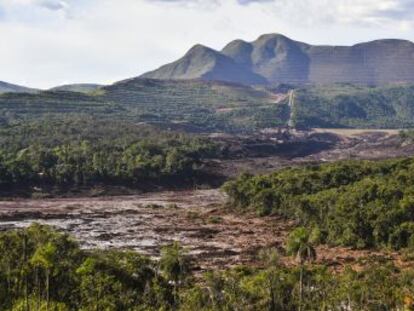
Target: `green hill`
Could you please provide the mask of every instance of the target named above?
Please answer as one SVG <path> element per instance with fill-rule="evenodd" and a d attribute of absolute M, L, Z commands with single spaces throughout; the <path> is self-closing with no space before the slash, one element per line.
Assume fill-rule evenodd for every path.
<path fill-rule="evenodd" d="M 94 84 L 81 83 L 79 84 L 70 84 L 58 86 L 51 89 L 49 90 L 52 91 L 67 91 L 72 92 L 89 93 L 97 90 L 98 89 L 104 85 Z"/>
<path fill-rule="evenodd" d="M 321 242 L 331 245 L 338 245 L 359 248 L 375 248 L 388 247 L 396 249 L 412 246 L 414 242 L 413 186 L 414 176 L 414 158 L 409 158 L 394 160 L 386 160 L 374 162 L 364 161 L 355 161 L 341 162 L 319 165 L 284 169 L 267 175 L 256 176 L 242 175 L 238 179 L 225 184 L 224 189 L 230 197 L 231 206 L 244 210 L 253 210 L 262 215 L 274 214 L 286 217 L 312 229 L 317 232 Z"/>
<path fill-rule="evenodd" d="M 0 94 L 5 93 L 35 93 L 39 91 L 39 90 L 31 88 L 21 86 L 0 81 Z"/>
<path fill-rule="evenodd" d="M 58 91 L 49 91 L 38 94 L 6 94 L 0 95 L 0 122 L 9 123 L 14 121 L 35 119 L 41 116 L 50 116 L 59 118 L 63 115 L 93 115 L 98 117 L 139 122 L 159 123 L 168 126 L 188 125 L 206 130 L 244 131 L 250 129 L 274 126 L 286 123 L 288 117 L 287 104 L 276 104 L 271 92 L 264 89 L 255 89 L 251 87 L 219 82 L 185 81 L 165 81 L 138 79 L 132 79 L 117 83 L 111 86 L 104 87 L 88 94 Z"/>
<path fill-rule="evenodd" d="M 297 122 L 297 126 L 308 127 L 336 127 L 340 128 L 344 127 L 355 128 L 405 128 L 414 126 L 414 85 L 409 85 L 378 87 L 366 87 L 347 85 L 335 85 L 337 86 L 311 87 L 301 89 L 296 92 Z"/>
<path fill-rule="evenodd" d="M 41 117 L 64 118 L 68 116 L 92 116 L 104 119 L 151 123 L 170 129 L 180 128 L 198 131 L 222 131 L 245 132 L 288 124 L 290 112 L 286 87 L 277 87 L 273 88 L 244 86 L 230 83 L 194 80 L 188 81 L 169 81 L 142 79 L 130 79 L 86 93 L 63 91 L 46 91 L 35 94 L 19 93 L 0 94 L 0 124 L 12 124 L 19 121 L 34 120 Z M 366 87 L 343 84 L 328 86 L 308 86 L 295 90 L 295 122 L 298 127 L 405 128 L 414 127 L 414 85 L 407 85 L 376 87 Z"/>

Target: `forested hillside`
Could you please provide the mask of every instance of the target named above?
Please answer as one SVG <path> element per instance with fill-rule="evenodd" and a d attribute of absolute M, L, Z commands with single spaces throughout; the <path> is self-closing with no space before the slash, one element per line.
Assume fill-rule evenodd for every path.
<path fill-rule="evenodd" d="M 375 162 L 355 161 L 285 169 L 269 175 L 257 176 L 243 175 L 239 178 L 226 184 L 223 188 L 230 197 L 230 206 L 243 210 L 256 210 L 260 215 L 277 214 L 296 221 L 306 227 L 316 235 L 321 243 L 362 248 L 372 247 L 377 248 L 387 247 L 398 249 L 414 246 L 414 159 L 410 158 L 399 160 L 390 160 Z"/>
<path fill-rule="evenodd" d="M 378 88 L 347 85 L 330 86 L 310 87 L 300 89 L 295 92 L 297 109 L 296 122 L 297 126 L 302 127 L 371 128 L 408 128 L 414 126 L 414 86 L 391 86 Z"/>
<path fill-rule="evenodd" d="M 201 159 L 218 156 L 220 152 L 219 146 L 207 140 L 180 134 L 161 132 L 153 127 L 118 121 L 100 120 L 92 118 L 69 118 L 62 120 L 46 119 L 0 128 L 0 192 L 12 192 L 17 189 L 30 190 L 34 187 L 58 188 L 73 187 L 78 188 L 84 186 L 89 187 L 100 184 L 121 185 L 136 188 L 147 188 L 151 185 L 192 185 L 202 178 L 197 174 Z"/>

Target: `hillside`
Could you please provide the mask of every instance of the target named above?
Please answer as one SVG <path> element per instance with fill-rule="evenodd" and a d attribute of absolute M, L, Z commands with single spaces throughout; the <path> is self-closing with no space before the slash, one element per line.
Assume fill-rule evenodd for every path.
<path fill-rule="evenodd" d="M 303 84 L 320 84 L 349 83 L 369 85 L 382 85 L 390 83 L 414 82 L 414 43 L 403 40 L 380 40 L 348 46 L 318 46 L 296 41 L 279 34 L 269 34 L 261 36 L 253 42 L 247 42 L 240 40 L 236 40 L 230 43 L 221 51 L 216 51 L 199 45 L 191 49 L 184 57 L 177 61 L 163 66 L 156 70 L 142 75 L 143 78 L 168 79 L 189 79 L 218 80 L 250 84 L 273 84 L 280 83 Z"/>
<path fill-rule="evenodd" d="M 362 249 L 388 247 L 398 249 L 412 246 L 414 239 L 414 216 L 412 212 L 413 200 L 413 170 L 414 160 L 410 158 L 372 162 L 366 161 L 350 161 L 283 169 L 267 175 L 242 175 L 238 179 L 225 184 L 224 189 L 230 198 L 231 206 L 244 210 L 255 210 L 260 216 L 274 214 L 283 216 L 304 225 L 318 233 L 320 242 L 331 245 L 338 245 Z"/>
<path fill-rule="evenodd" d="M 262 84 L 266 82 L 264 78 L 252 72 L 247 68 L 240 66 L 231 58 L 212 49 L 200 45 L 196 45 L 188 51 L 184 57 L 173 63 L 162 67 L 158 70 L 145 74 L 142 78 L 161 79 L 197 79 L 226 81 L 238 83 L 251 84 Z"/>
<path fill-rule="evenodd" d="M 413 118 L 414 114 L 414 85 L 398 86 L 389 86 L 376 88 L 347 85 L 334 85 L 336 86 L 313 87 L 303 88 L 296 91 L 296 105 L 297 109 L 296 124 L 300 127 L 321 127 L 352 128 L 406 128 L 414 126 Z"/>
<path fill-rule="evenodd" d="M 94 84 L 87 84 L 81 83 L 83 84 L 69 84 L 55 87 L 50 89 L 50 91 L 63 91 L 72 92 L 87 93 L 95 91 L 104 85 Z"/>
<path fill-rule="evenodd" d="M 39 90 L 34 89 L 21 86 L 4 82 L 0 81 L 0 94 L 5 93 L 35 93 L 39 91 Z"/>
<path fill-rule="evenodd" d="M 168 128 L 181 128 L 199 131 L 244 131 L 252 129 L 285 124 L 288 117 L 287 104 L 276 104 L 274 96 L 270 91 L 234 84 L 217 82 L 189 81 L 164 81 L 137 79 L 131 79 L 108 86 L 89 94 L 85 94 L 70 92 L 53 92 L 49 91 L 38 94 L 8 94 L 0 95 L 0 122 L 7 123 L 22 120 L 28 120 L 46 116 L 60 118 L 66 115 L 79 115 L 92 114 L 98 117 L 114 120 L 128 120 L 136 122 L 144 122 L 155 123 Z"/>
<path fill-rule="evenodd" d="M 156 124 L 163 128 L 204 132 L 218 131 L 233 132 L 249 132 L 264 128 L 287 125 L 290 114 L 287 97 L 288 85 L 276 88 L 254 87 L 231 83 L 194 80 L 189 81 L 171 80 L 130 79 L 86 93 L 62 91 L 45 91 L 37 94 L 11 93 L 0 95 L 0 123 L 10 124 L 19 121 L 49 117 L 61 119 L 70 116 L 78 116 L 93 115 L 102 119 L 123 120 Z M 389 128 L 414 127 L 414 86 L 407 85 L 376 87 L 356 86 L 344 84 L 339 85 L 299 88 L 295 90 L 294 122 L 297 127 L 380 128 Z"/>

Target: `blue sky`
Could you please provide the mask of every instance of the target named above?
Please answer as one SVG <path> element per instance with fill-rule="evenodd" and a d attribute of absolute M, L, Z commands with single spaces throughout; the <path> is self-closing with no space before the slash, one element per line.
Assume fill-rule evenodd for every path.
<path fill-rule="evenodd" d="M 180 57 L 194 44 L 200 43 L 220 50 L 226 43 L 237 38 L 252 41 L 262 34 L 278 32 L 297 40 L 315 44 L 336 44 L 347 45 L 382 38 L 402 38 L 414 41 L 414 0 L 0 0 L 0 80 L 34 87 L 45 88 L 67 83 L 86 82 L 109 83 L 141 74 Z"/>

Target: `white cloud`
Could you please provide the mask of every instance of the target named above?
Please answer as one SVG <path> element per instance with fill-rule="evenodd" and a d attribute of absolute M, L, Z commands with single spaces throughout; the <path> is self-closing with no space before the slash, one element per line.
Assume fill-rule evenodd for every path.
<path fill-rule="evenodd" d="M 57 0 L 38 0 L 37 2 L 39 6 L 40 6 L 53 11 L 62 10 L 63 10 L 68 7 L 68 5 L 65 1 Z"/>
<path fill-rule="evenodd" d="M 253 40 L 262 33 L 279 32 L 296 39 L 312 43 L 335 44 L 349 44 L 384 37 L 413 38 L 414 0 L 238 0 L 0 0 L 0 80 L 40 87 L 48 87 L 59 84 L 77 82 L 96 82 L 105 83 L 137 75 L 179 57 L 195 43 L 200 43 L 219 49 L 231 40 L 238 38 Z"/>

